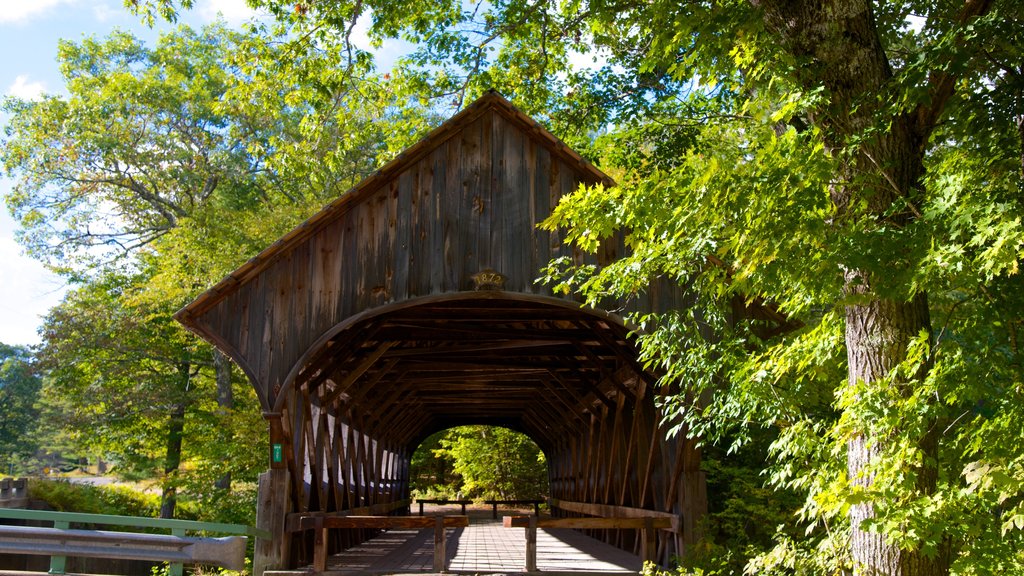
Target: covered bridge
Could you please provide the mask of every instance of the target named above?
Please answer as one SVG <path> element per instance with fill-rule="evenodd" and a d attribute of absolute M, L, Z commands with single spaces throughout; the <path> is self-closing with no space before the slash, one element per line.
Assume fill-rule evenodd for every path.
<path fill-rule="evenodd" d="M 673 526 L 658 533 L 658 556 L 665 561 L 693 542 L 706 499 L 698 449 L 682 435 L 667 435 L 672 425 L 656 407 L 656 376 L 644 370 L 621 317 L 624 309 L 657 310 L 688 305 L 679 291 L 657 281 L 643 296 L 610 310 L 589 309 L 535 281 L 547 263 L 559 255 L 602 265 L 623 251 L 622 241 L 608 243 L 597 257 L 575 253 L 557 235 L 536 228 L 562 197 L 582 185 L 614 182 L 497 94 L 491 92 L 462 111 L 406 152 L 258 255 L 178 313 L 177 319 L 231 357 L 247 373 L 264 407 L 271 438 L 270 471 L 261 478 L 259 523 L 273 528 L 274 542 L 260 544 L 263 559 L 284 568 L 308 561 L 310 535 L 294 530 L 298 516 L 319 512 L 403 513 L 408 506 L 410 457 L 420 442 L 433 432 L 464 424 L 495 424 L 527 433 L 547 455 L 553 515 L 670 516 Z M 606 532 L 608 542 L 635 551 L 641 545 L 630 530 Z M 352 545 L 366 534 L 340 534 L 334 547 Z"/>

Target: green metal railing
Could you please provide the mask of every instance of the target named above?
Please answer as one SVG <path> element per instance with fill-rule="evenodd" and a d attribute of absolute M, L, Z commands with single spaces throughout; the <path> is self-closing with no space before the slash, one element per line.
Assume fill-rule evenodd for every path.
<path fill-rule="evenodd" d="M 241 535 L 267 539 L 271 539 L 271 534 L 267 531 L 243 525 L 183 520 L 97 514 L 61 512 L 20 509 L 0 509 L 0 519 L 10 519 L 51 522 L 54 528 L 68 529 L 72 523 L 159 529 L 168 530 L 172 536 L 186 536 L 186 532 L 204 532 L 233 535 Z M 66 556 L 51 556 L 49 574 L 59 575 L 65 573 Z M 183 563 L 170 563 L 170 576 L 181 576 L 183 572 Z"/>

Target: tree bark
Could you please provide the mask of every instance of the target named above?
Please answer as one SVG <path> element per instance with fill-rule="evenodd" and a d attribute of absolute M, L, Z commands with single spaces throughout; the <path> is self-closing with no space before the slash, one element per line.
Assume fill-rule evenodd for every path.
<path fill-rule="evenodd" d="M 164 471 L 164 483 L 161 503 L 160 518 L 173 518 L 176 506 L 176 476 L 181 463 L 185 415 L 186 409 L 183 401 L 174 406 L 169 421 Z"/>
<path fill-rule="evenodd" d="M 165 456 L 163 486 L 160 514 L 160 518 L 173 518 L 176 506 L 177 482 L 177 475 L 181 462 L 187 398 L 191 375 L 191 363 L 183 363 L 178 366 L 178 376 L 179 380 L 178 399 L 173 405 L 169 418 Z"/>
<path fill-rule="evenodd" d="M 215 348 L 213 352 L 213 360 L 215 369 L 218 407 L 219 415 L 225 420 L 229 418 L 234 406 L 232 383 L 232 370 L 230 360 L 225 355 Z M 215 483 L 215 488 L 226 491 L 230 491 L 231 485 L 231 473 L 229 469 Z M 221 439 L 226 445 L 230 440 L 230 431 L 229 427 L 221 426 Z"/>

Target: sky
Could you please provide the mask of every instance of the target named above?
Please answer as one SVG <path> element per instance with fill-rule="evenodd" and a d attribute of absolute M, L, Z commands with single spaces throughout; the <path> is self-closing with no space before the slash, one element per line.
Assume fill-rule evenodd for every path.
<path fill-rule="evenodd" d="M 93 35 L 104 36 L 116 28 L 128 30 L 145 39 L 155 39 L 161 29 L 168 29 L 170 25 L 162 24 L 151 30 L 124 8 L 122 0 L 0 0 L 0 94 L 34 99 L 41 93 L 63 93 L 63 86 L 56 60 L 58 39 L 76 40 Z M 30 345 L 39 343 L 38 329 L 43 315 L 63 297 L 66 287 L 60 278 L 48 273 L 40 263 L 25 256 L 15 239 L 16 226 L 5 205 L 0 212 L 0 343 L 12 345 Z M 213 21 L 220 13 L 228 23 L 236 25 L 255 15 L 242 0 L 199 0 L 194 10 L 183 15 L 182 21 L 194 26 Z M 0 175 L 0 196 L 6 196 L 14 182 L 6 175 Z M 6 118 L 0 114 L 0 124 L 6 124 Z"/>

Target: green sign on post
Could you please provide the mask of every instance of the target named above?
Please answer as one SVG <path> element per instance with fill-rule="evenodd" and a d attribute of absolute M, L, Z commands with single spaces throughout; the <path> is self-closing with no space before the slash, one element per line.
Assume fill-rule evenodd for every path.
<path fill-rule="evenodd" d="M 272 445 L 272 463 L 283 463 L 283 445 L 276 443 Z"/>

